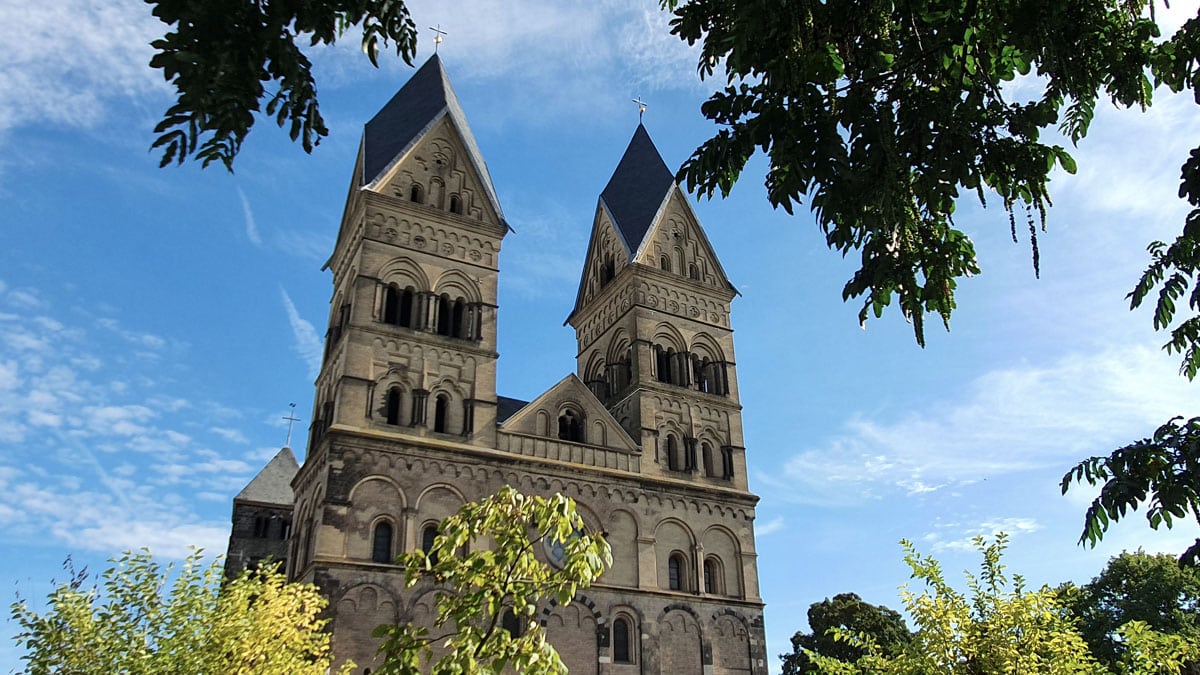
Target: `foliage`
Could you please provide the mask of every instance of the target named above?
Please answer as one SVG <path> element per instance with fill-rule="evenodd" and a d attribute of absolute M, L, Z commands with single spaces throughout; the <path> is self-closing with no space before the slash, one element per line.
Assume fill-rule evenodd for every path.
<path fill-rule="evenodd" d="M 810 652 L 821 673 L 847 675 L 884 673 L 911 675 L 987 675 L 1016 672 L 1025 675 L 1083 673 L 1099 675 L 1110 672 L 1123 674 L 1176 673 L 1196 652 L 1196 644 L 1175 636 L 1160 635 L 1143 624 L 1133 624 L 1121 630 L 1131 648 L 1113 672 L 1094 660 L 1073 619 L 1050 589 L 1028 590 L 1019 576 L 1013 575 L 1011 582 L 1000 560 L 1007 538 L 1000 533 L 992 544 L 976 537 L 975 543 L 984 558 L 979 576 L 967 575 L 968 596 L 949 586 L 936 559 L 918 554 L 911 543 L 902 541 L 907 565 L 926 588 L 918 594 L 904 588 L 901 595 L 907 611 L 917 628 L 912 640 L 896 655 L 886 654 L 871 636 L 833 628 L 835 638 L 863 648 L 865 654 L 854 661 L 845 661 Z"/>
<path fill-rule="evenodd" d="M 865 655 L 864 648 L 843 640 L 836 640 L 829 630 L 836 628 L 844 633 L 868 637 L 887 655 L 895 654 L 912 639 L 900 614 L 886 607 L 866 603 L 855 593 L 844 593 L 811 605 L 808 611 L 808 620 L 812 633 L 796 632 L 791 639 L 794 652 L 781 655 L 784 675 L 799 675 L 820 672 L 808 656 L 808 651 L 843 661 L 854 661 Z"/>
<path fill-rule="evenodd" d="M 434 636 L 426 628 L 412 625 L 382 626 L 374 634 L 385 639 L 380 650 L 385 659 L 377 674 L 468 673 L 509 671 L 528 673 L 567 673 L 554 648 L 546 642 L 544 632 L 534 619 L 537 608 L 552 600 L 565 607 L 579 590 L 590 585 L 612 562 L 609 546 L 601 536 L 585 532 L 582 518 L 577 514 L 573 500 L 558 494 L 552 497 L 527 496 L 508 486 L 490 498 L 463 506 L 458 513 L 443 520 L 430 552 L 418 551 L 400 556 L 409 588 L 421 582 L 439 587 Z M 563 564 L 559 569 L 539 560 L 535 552 L 547 542 L 563 544 Z M 503 615 L 511 610 L 525 629 L 517 637 L 503 628 Z M 421 658 L 432 661 L 434 644 L 446 652 L 429 667 L 421 668 Z"/>
<path fill-rule="evenodd" d="M 376 66 L 379 49 L 394 41 L 397 53 L 410 64 L 416 48 L 416 30 L 405 4 L 400 0 L 262 0 L 256 3 L 239 0 L 144 0 L 153 7 L 153 14 L 171 29 L 163 37 L 150 43 L 155 50 L 149 66 L 161 70 L 165 79 L 175 87 L 177 99 L 156 126 L 153 148 L 162 148 L 161 167 L 193 157 L 206 166 L 219 160 L 228 170 L 260 111 L 273 118 L 309 153 L 328 132 L 319 109 L 311 62 L 298 45 L 331 45 L 350 28 L 362 24 L 362 49 Z"/>
<path fill-rule="evenodd" d="M 1169 555 L 1153 555 L 1139 551 L 1132 553 L 1126 552 L 1110 559 L 1105 569 L 1088 583 L 1078 587 L 1068 583 L 1057 589 L 1063 605 L 1078 619 L 1081 634 L 1088 643 L 1093 655 L 1102 662 L 1115 666 L 1126 651 L 1126 641 L 1116 634 L 1120 627 L 1133 621 L 1140 621 L 1148 628 L 1166 635 L 1177 635 L 1194 642 L 1200 642 L 1200 568 L 1182 567 Z"/>
<path fill-rule="evenodd" d="M 1111 522 L 1121 518 L 1144 502 L 1148 503 L 1146 517 L 1151 527 L 1156 529 L 1163 524 L 1171 528 L 1174 519 L 1193 517 L 1200 523 L 1200 416 L 1186 421 L 1177 416 L 1158 429 L 1153 436 L 1120 448 L 1107 457 L 1092 457 L 1081 462 L 1064 475 L 1060 484 L 1064 495 L 1073 484 L 1086 483 L 1093 486 L 1103 482 L 1103 487 L 1086 512 L 1084 529 L 1079 541 L 1093 546 L 1100 540 Z M 1195 565 L 1200 561 L 1200 538 L 1181 557 L 1181 563 Z"/>
<path fill-rule="evenodd" d="M 203 565 L 198 551 L 191 554 L 179 569 L 161 567 L 147 551 L 122 554 L 103 575 L 100 587 L 85 588 L 87 574 L 72 571 L 71 580 L 58 585 L 47 597 L 47 611 L 41 615 L 20 598 L 10 609 L 19 629 L 15 639 L 26 652 L 23 657 L 30 675 L 65 673 L 76 675 L 109 675 L 113 673 L 224 675 L 324 675 L 330 666 L 329 635 L 323 631 L 325 620 L 318 618 L 326 603 L 312 585 L 289 584 L 276 569 L 247 572 L 223 585 L 220 562 Z M 354 664 L 349 664 L 340 672 L 349 673 Z"/>
<path fill-rule="evenodd" d="M 828 245 L 844 254 L 861 253 L 861 267 L 843 287 L 844 299 L 864 297 L 859 320 L 881 315 L 894 299 L 924 345 L 924 313 L 937 313 L 948 326 L 958 278 L 980 272 L 972 242 L 952 219 L 960 195 L 974 193 L 982 204 L 993 193 L 1007 211 L 1011 237 L 1018 239 L 1017 207 L 1023 211 L 1036 274 L 1039 263 L 1037 232 L 1045 226 L 1051 172 L 1057 167 L 1074 174 L 1077 163 L 1063 147 L 1042 141 L 1043 134 L 1057 127 L 1076 144 L 1086 136 L 1098 101 L 1105 97 L 1119 107 L 1149 107 L 1156 85 L 1200 94 L 1200 19 L 1193 19 L 1167 40 L 1161 40 L 1152 0 L 1066 0 L 1057 3 L 1008 0 L 751 0 L 661 0 L 674 15 L 671 32 L 690 44 L 700 44 L 698 67 L 701 78 L 715 77 L 722 67 L 726 86 L 708 99 L 701 111 L 721 128 L 691 156 L 678 173 L 690 188 L 708 196 L 728 193 L 755 151 L 770 158 L 765 182 L 771 203 L 790 212 L 807 198 Z M 1198 315 L 1176 327 L 1166 348 L 1184 355 L 1184 372 L 1193 378 L 1200 366 L 1200 209 L 1189 216 L 1183 234 L 1172 244 L 1151 244 L 1152 264 L 1129 297 L 1135 307 L 1159 287 L 1155 327 L 1168 328 L 1180 298 Z M 1200 147 L 1183 166 L 1181 196 L 1200 208 Z"/>

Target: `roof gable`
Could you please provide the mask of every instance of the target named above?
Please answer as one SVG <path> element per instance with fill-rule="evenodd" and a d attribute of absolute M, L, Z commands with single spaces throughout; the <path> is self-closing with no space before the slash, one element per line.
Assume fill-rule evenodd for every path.
<path fill-rule="evenodd" d="M 498 428 L 502 431 L 532 435 L 542 435 L 557 440 L 557 422 L 560 409 L 567 404 L 572 404 L 580 409 L 584 417 L 585 443 L 632 452 L 639 451 L 639 447 L 583 382 L 572 372 L 511 416 Z M 544 414 L 545 422 L 539 422 L 539 412 Z M 538 424 L 545 424 L 544 428 Z"/>
<path fill-rule="evenodd" d="M 234 499 L 235 502 L 244 501 L 285 506 L 293 504 L 295 497 L 290 483 L 300 468 L 290 448 L 285 445 Z"/>
<path fill-rule="evenodd" d="M 460 136 L 469 160 L 479 178 L 487 197 L 500 220 L 504 224 L 503 214 L 489 172 L 439 57 L 435 53 L 365 126 L 362 141 L 362 173 L 359 177 L 360 186 L 374 190 L 391 171 L 441 119 L 448 118 Z"/>

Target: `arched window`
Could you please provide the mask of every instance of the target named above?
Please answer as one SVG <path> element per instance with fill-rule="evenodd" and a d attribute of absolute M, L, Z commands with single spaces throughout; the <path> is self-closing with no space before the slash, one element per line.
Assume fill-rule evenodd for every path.
<path fill-rule="evenodd" d="M 714 459 L 712 447 L 708 442 L 703 442 L 701 445 L 704 475 L 710 477 L 716 477 L 714 462 Z"/>
<path fill-rule="evenodd" d="M 613 624 L 613 636 L 612 640 L 613 654 L 613 661 L 617 663 L 633 663 L 630 645 L 630 623 L 623 618 L 617 618 Z"/>
<path fill-rule="evenodd" d="M 386 423 L 389 425 L 400 425 L 400 419 L 401 401 L 402 395 L 400 387 L 394 386 L 387 391 L 386 406 Z"/>
<path fill-rule="evenodd" d="M 670 384 L 675 383 L 674 370 L 675 362 L 678 361 L 676 352 L 671 348 L 663 349 L 660 345 L 655 345 L 656 369 L 656 379 L 660 382 Z"/>
<path fill-rule="evenodd" d="M 721 452 L 722 456 L 722 477 L 727 480 L 733 479 L 734 473 L 733 451 L 730 446 L 723 447 Z"/>
<path fill-rule="evenodd" d="M 668 435 L 666 442 L 666 452 L 668 469 L 672 471 L 679 471 L 683 469 L 680 460 L 678 443 L 673 435 Z"/>
<path fill-rule="evenodd" d="M 453 302 L 451 313 L 451 328 L 450 333 L 453 337 L 460 338 L 464 338 L 468 337 L 466 330 L 466 323 L 465 319 L 466 313 L 466 303 L 464 299 L 460 297 Z"/>
<path fill-rule="evenodd" d="M 424 203 L 425 199 L 424 190 L 420 183 L 414 182 L 410 190 L 410 201 L 417 203 Z"/>
<path fill-rule="evenodd" d="M 392 555 L 392 549 L 393 529 L 390 523 L 386 522 L 380 522 L 374 528 L 372 548 L 372 561 L 379 563 L 389 563 L 393 562 Z"/>
<path fill-rule="evenodd" d="M 703 569 L 704 585 L 705 593 L 712 594 L 719 594 L 723 593 L 722 584 L 723 577 L 721 564 L 716 558 L 710 557 L 704 561 Z"/>
<path fill-rule="evenodd" d="M 389 284 L 385 290 L 383 321 L 389 324 L 399 324 L 400 320 L 401 302 L 400 293 L 396 286 Z"/>
<path fill-rule="evenodd" d="M 439 394 L 436 399 L 435 405 L 434 424 L 433 431 L 441 433 L 447 433 L 448 425 L 449 401 L 449 397 L 444 394 Z"/>
<path fill-rule="evenodd" d="M 685 590 L 685 576 L 686 570 L 683 557 L 680 553 L 672 553 L 668 561 L 668 588 L 671 590 Z"/>
<path fill-rule="evenodd" d="M 453 313 L 452 304 L 448 295 L 443 294 L 438 298 L 436 331 L 438 335 L 448 336 L 452 336 L 452 328 L 453 322 L 452 311 Z"/>
<path fill-rule="evenodd" d="M 502 628 L 508 632 L 511 637 L 515 639 L 521 637 L 521 621 L 511 609 L 506 609 L 501 622 Z"/>
<path fill-rule="evenodd" d="M 671 265 L 670 260 L 668 256 L 664 254 L 660 259 L 660 267 L 663 271 L 670 272 L 671 270 Z"/>
<path fill-rule="evenodd" d="M 573 409 L 568 408 L 561 413 L 558 419 L 558 439 L 576 442 L 583 442 L 583 420 L 581 415 Z"/>
<path fill-rule="evenodd" d="M 615 261 L 612 255 L 610 254 L 605 256 L 600 268 L 600 281 L 601 287 L 606 286 L 615 277 Z"/>
<path fill-rule="evenodd" d="M 413 308 L 415 296 L 415 289 L 411 286 L 407 286 L 399 295 L 399 299 L 400 305 L 396 323 L 404 327 L 413 328 L 415 327 Z"/>
<path fill-rule="evenodd" d="M 462 214 L 462 203 L 460 197 L 457 195 L 451 195 L 449 199 L 449 212 L 456 214 Z"/>
<path fill-rule="evenodd" d="M 437 527 L 434 525 L 427 525 L 422 531 L 422 536 L 421 547 L 423 552 L 428 556 L 432 564 L 437 564 L 437 555 L 432 553 L 434 544 L 437 534 Z"/>
<path fill-rule="evenodd" d="M 693 280 L 699 280 L 700 276 L 698 268 L 693 262 L 688 265 L 688 277 Z"/>

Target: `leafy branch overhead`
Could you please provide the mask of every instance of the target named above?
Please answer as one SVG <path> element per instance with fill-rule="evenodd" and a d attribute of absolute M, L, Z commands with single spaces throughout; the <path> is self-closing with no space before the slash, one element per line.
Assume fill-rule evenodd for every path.
<path fill-rule="evenodd" d="M 362 49 L 376 66 L 380 48 L 395 44 L 396 53 L 410 64 L 416 48 L 416 30 L 405 4 L 398 0 L 318 0 L 245 2 L 241 0 L 148 0 L 154 15 L 171 29 L 151 44 L 155 52 L 150 62 L 176 90 L 177 98 L 154 129 L 158 136 L 151 147 L 162 150 L 161 167 L 194 158 L 206 166 L 218 160 L 231 172 L 233 161 L 259 113 L 267 114 L 309 153 L 329 133 L 319 109 L 311 62 L 299 45 L 331 45 L 351 27 L 362 26 Z"/>
<path fill-rule="evenodd" d="M 1060 484 L 1064 494 L 1075 484 L 1103 485 L 1085 514 L 1085 526 L 1079 541 L 1093 546 L 1100 541 L 1111 523 L 1120 519 L 1143 503 L 1148 503 L 1146 517 L 1151 527 L 1156 529 L 1165 524 L 1169 529 L 1175 520 L 1193 518 L 1200 525 L 1200 417 L 1185 420 L 1179 416 L 1160 427 L 1153 436 L 1118 449 L 1107 457 L 1093 457 L 1081 462 L 1065 474 Z M 1200 538 L 1181 557 L 1181 563 L 1192 565 L 1200 564 Z"/>
<path fill-rule="evenodd" d="M 957 199 L 973 193 L 983 204 L 994 194 L 1006 210 L 1012 238 L 1027 229 L 1036 273 L 1039 265 L 1038 231 L 1045 228 L 1051 172 L 1057 167 L 1074 174 L 1077 164 L 1065 148 L 1042 140 L 1043 133 L 1058 128 L 1076 143 L 1085 138 L 1099 99 L 1139 109 L 1150 105 L 1156 85 L 1199 91 L 1200 24 L 1194 19 L 1163 42 L 1150 2 L 1143 0 L 1071 0 L 1043 3 L 1008 0 L 798 0 L 787 2 L 716 0 L 663 0 L 663 7 L 673 12 L 672 32 L 690 44 L 700 44 L 700 77 L 717 77 L 720 67 L 726 86 L 702 105 L 702 112 L 722 128 L 682 166 L 678 177 L 700 194 L 728 193 L 755 152 L 763 151 L 770 159 L 765 181 L 771 203 L 788 211 L 807 200 L 831 249 L 860 255 L 861 267 L 843 287 L 844 299 L 863 298 L 860 320 L 879 316 L 895 301 L 913 325 L 917 342 L 924 345 L 924 315 L 935 312 L 948 326 L 959 278 L 980 272 L 972 240 L 953 221 Z M 1154 266 L 1132 296 L 1134 304 L 1165 280 L 1167 300 L 1160 299 L 1155 325 L 1168 324 L 1183 287 L 1196 284 L 1199 235 L 1193 217 L 1178 243 L 1156 248 Z M 1186 356 L 1185 371 L 1193 377 L 1200 363 L 1200 320 L 1186 323 L 1172 334 L 1171 348 Z M 1184 167 L 1185 197 L 1193 201 L 1194 160 Z M 1200 299 L 1193 293 L 1188 305 L 1200 315 Z"/>

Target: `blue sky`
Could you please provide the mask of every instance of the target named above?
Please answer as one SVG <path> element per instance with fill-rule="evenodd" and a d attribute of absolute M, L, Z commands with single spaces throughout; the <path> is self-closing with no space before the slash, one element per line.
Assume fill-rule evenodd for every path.
<path fill-rule="evenodd" d="M 142 4 L 117 0 L 63 1 L 0 8 L 0 242 L 0 534 L 5 542 L 0 588 L 32 598 L 45 594 L 67 554 L 94 568 L 121 549 L 145 547 L 178 558 L 192 545 L 224 550 L 231 498 L 284 441 L 288 403 L 296 402 L 304 438 L 331 287 L 321 266 L 333 245 L 362 125 L 413 72 L 395 58 L 376 71 L 358 54 L 354 40 L 314 55 L 322 108 L 333 134 L 309 157 L 265 121 L 250 135 L 233 174 L 192 166 L 159 170 L 150 132 L 170 93 L 148 66 L 149 42 L 161 29 Z M 1200 131 L 1194 103 L 1165 99 L 1148 114 L 1103 110 L 1078 158 L 1078 176 L 1055 175 L 1048 231 L 1041 235 L 1042 277 L 1034 279 L 1027 242 L 1012 244 L 1004 211 L 964 201 L 956 220 L 976 242 L 984 273 L 962 283 L 951 333 L 930 322 L 927 349 L 916 347 L 909 326 L 893 313 L 859 328 L 856 305 L 840 302 L 841 287 L 856 266 L 826 249 L 810 215 L 775 213 L 766 203 L 759 157 L 728 200 L 700 201 L 696 209 L 731 281 L 740 289 L 733 316 L 752 490 L 759 494 L 758 551 L 770 655 L 784 652 L 810 604 L 843 591 L 898 608 L 897 587 L 907 579 L 897 541 L 908 537 L 954 572 L 978 566 L 968 539 L 1002 529 L 1012 536 L 1007 562 L 1034 584 L 1088 579 L 1122 548 L 1180 552 L 1197 534 L 1194 527 L 1153 534 L 1138 513 L 1094 551 L 1075 546 L 1089 494 L 1059 495 L 1058 479 L 1078 460 L 1145 436 L 1173 414 L 1197 415 L 1197 388 L 1176 375 L 1177 359 L 1161 353 L 1148 311 L 1129 313 L 1124 297 L 1146 263 L 1145 243 L 1178 232 L 1185 209 L 1176 197 L 1178 168 Z M 593 3 L 469 0 L 454 7 L 422 0 L 410 3 L 419 27 L 439 24 L 450 33 L 440 50 L 515 233 L 506 238 L 500 265 L 499 392 L 530 399 L 574 369 L 574 336 L 561 324 L 570 310 L 597 198 L 638 123 L 634 96 L 650 102 L 644 123 L 669 165 L 677 166 L 716 129 L 698 113 L 707 91 L 694 74 L 695 53 L 669 35 L 654 2 L 603 0 Z M 7 637 L 0 647 L 0 671 L 17 668 L 18 656 Z M 432 45 L 425 30 L 418 64 Z"/>

